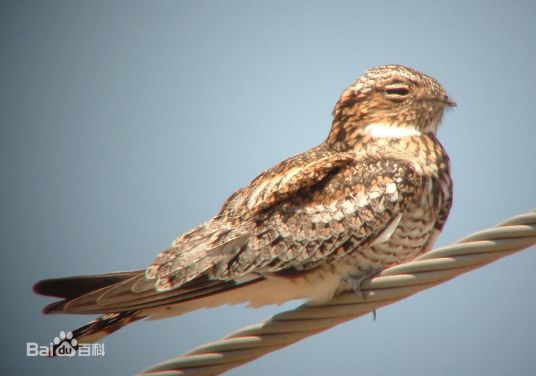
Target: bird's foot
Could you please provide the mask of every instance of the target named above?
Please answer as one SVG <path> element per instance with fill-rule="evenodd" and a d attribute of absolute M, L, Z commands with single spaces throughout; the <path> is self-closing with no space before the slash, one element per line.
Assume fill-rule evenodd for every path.
<path fill-rule="evenodd" d="M 355 293 L 362 298 L 366 298 L 362 288 L 363 283 L 370 278 L 374 276 L 383 270 L 383 268 L 379 268 L 370 271 L 363 274 L 355 275 L 350 275 L 341 279 L 347 286 L 350 289 Z"/>
<path fill-rule="evenodd" d="M 360 275 L 351 275 L 344 278 L 342 280 L 353 292 L 359 296 L 364 299 L 365 295 L 362 288 L 362 284 L 367 280 L 381 272 L 384 268 L 380 268 L 371 271 L 367 273 Z M 377 315 L 376 310 L 372 310 L 373 321 L 376 321 Z"/>

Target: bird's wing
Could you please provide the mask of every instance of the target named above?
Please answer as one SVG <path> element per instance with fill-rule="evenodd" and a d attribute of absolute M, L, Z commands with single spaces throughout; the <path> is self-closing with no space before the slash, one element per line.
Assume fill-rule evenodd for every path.
<path fill-rule="evenodd" d="M 157 280 L 157 289 L 164 291 L 176 288 L 206 272 L 216 279 L 225 280 L 235 279 L 250 273 L 262 275 L 287 270 L 307 270 L 331 261 L 372 243 L 398 218 L 408 201 L 419 195 L 425 183 L 411 161 L 395 158 L 361 156 L 358 160 L 355 153 L 342 153 L 318 148 L 287 160 L 258 176 L 252 183 L 229 198 L 218 215 L 202 227 L 178 239 L 174 247 L 162 253 L 147 270 L 147 278 Z"/>
<path fill-rule="evenodd" d="M 316 156 L 302 155 L 290 159 L 261 174 L 247 187 L 237 192 L 227 201 L 219 214 L 211 220 L 178 238 L 172 247 L 159 255 L 145 273 L 68 301 L 53 311 L 84 312 L 108 312 L 156 307 L 196 299 L 254 283 L 271 274 L 310 270 L 368 246 L 381 239 L 399 217 L 408 201 L 419 195 L 424 187 L 423 181 L 411 162 L 393 158 L 363 157 L 356 161 L 355 154 L 336 153 L 328 151 L 315 151 Z"/>
<path fill-rule="evenodd" d="M 223 277 L 222 271 L 227 270 L 230 263 L 243 251 L 251 248 L 259 230 L 266 218 L 277 211 L 281 204 L 291 202 L 306 191 L 321 190 L 320 186 L 327 177 L 336 173 L 342 167 L 355 162 L 355 154 L 335 152 L 321 148 L 316 148 L 307 152 L 288 159 L 265 171 L 254 179 L 248 186 L 236 192 L 226 201 L 221 210 L 212 220 L 181 236 L 174 242 L 173 247 L 163 252 L 156 258 L 148 269 L 146 275 L 148 279 L 157 279 L 157 289 L 164 291 L 178 287 L 210 270 L 210 274 L 217 278 Z M 227 275 L 222 279 L 233 279 L 239 275 Z"/>
<path fill-rule="evenodd" d="M 146 280 L 144 270 L 120 273 L 118 274 L 131 274 L 130 277 L 104 287 L 95 286 L 93 290 L 78 295 L 60 296 L 65 299 L 48 304 L 43 310 L 44 314 L 55 313 L 65 313 L 88 314 L 101 313 L 132 312 L 148 308 L 163 307 L 193 300 L 203 298 L 242 287 L 261 281 L 263 278 L 256 275 L 252 275 L 233 280 L 218 280 L 211 278 L 208 274 L 198 277 L 176 289 L 165 291 L 157 291 L 155 287 L 156 280 Z M 42 295 L 53 296 L 60 295 L 51 290 L 61 284 L 68 283 L 73 286 L 87 282 L 85 276 L 63 278 L 43 280 L 34 286 L 34 291 Z M 100 275 L 91 276 L 98 282 Z"/>
<path fill-rule="evenodd" d="M 248 242 L 234 251 L 233 258 L 226 263 L 225 267 L 215 270 L 220 278 L 231 278 L 248 273 L 258 273 L 262 275 L 273 273 L 286 273 L 290 271 L 307 271 L 323 264 L 327 264 L 376 243 L 386 241 L 395 229 L 407 204 L 422 195 L 427 183 L 412 161 L 391 157 L 364 156 L 356 159 L 355 154 L 352 163 L 338 165 L 325 174 L 316 183 L 305 186 L 253 216 Z M 250 198 L 246 197 L 243 202 L 248 203 Z"/>

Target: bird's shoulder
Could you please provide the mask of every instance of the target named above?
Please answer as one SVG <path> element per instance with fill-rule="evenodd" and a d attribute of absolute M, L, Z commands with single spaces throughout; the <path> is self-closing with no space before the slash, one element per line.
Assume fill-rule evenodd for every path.
<path fill-rule="evenodd" d="M 328 176 L 334 174 L 341 168 L 356 162 L 355 153 L 349 152 L 342 152 L 331 150 L 324 145 L 320 145 L 305 152 L 289 158 L 264 171 L 255 178 L 245 187 L 237 191 L 226 200 L 219 214 L 220 215 L 244 218 L 268 209 L 279 203 L 290 199 L 294 196 L 320 182 Z"/>

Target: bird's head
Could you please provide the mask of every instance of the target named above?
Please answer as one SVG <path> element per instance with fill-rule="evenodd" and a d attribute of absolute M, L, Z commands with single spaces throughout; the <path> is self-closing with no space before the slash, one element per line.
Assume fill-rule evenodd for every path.
<path fill-rule="evenodd" d="M 444 108 L 456 106 L 455 102 L 448 96 L 437 80 L 411 68 L 400 65 L 386 65 L 369 69 L 343 92 L 333 111 L 333 124 L 327 140 L 328 144 L 352 146 L 359 137 L 368 134 L 374 137 L 400 137 L 424 134 L 435 134 L 442 117 Z"/>

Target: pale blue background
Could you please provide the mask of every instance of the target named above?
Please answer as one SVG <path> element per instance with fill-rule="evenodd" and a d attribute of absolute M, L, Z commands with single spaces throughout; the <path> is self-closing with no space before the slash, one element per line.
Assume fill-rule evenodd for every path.
<path fill-rule="evenodd" d="M 323 141 L 331 124 L 331 110 L 341 91 L 368 67 L 389 63 L 406 63 L 440 79 L 459 107 L 447 114 L 439 136 L 451 155 L 455 182 L 455 204 L 440 244 L 447 244 L 467 234 L 536 207 L 536 117 L 536 2 L 485 1 L 400 2 L 364 1 L 192 1 L 188 2 L 52 1 L 2 1 L 0 9 L 1 238 L 2 242 L 2 367 L 11 374 L 128 375 L 282 310 L 279 306 L 254 311 L 240 306 L 203 311 L 163 321 L 139 323 L 106 339 L 106 357 L 91 359 L 26 359 L 25 342 L 49 343 L 60 330 L 68 330 L 88 321 L 92 317 L 42 316 L 39 309 L 51 300 L 31 294 L 32 282 L 47 277 L 142 268 L 178 234 L 211 217 L 229 194 L 275 163 Z M 403 374 L 420 375 L 532 375 L 536 366 L 536 251 L 535 247 L 379 311 L 376 322 L 365 316 L 230 372 L 234 375 L 348 374 L 371 375 Z"/>

